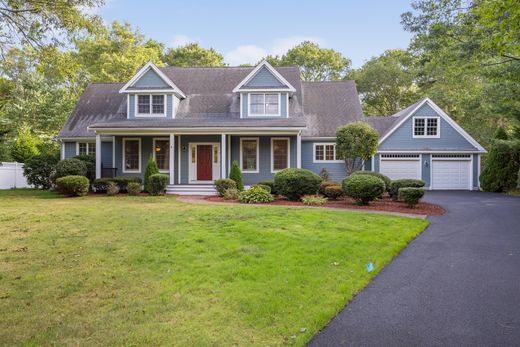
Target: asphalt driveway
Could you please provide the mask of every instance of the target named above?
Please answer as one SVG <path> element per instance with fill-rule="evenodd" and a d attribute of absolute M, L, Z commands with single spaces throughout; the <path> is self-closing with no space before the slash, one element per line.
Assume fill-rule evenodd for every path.
<path fill-rule="evenodd" d="M 428 192 L 425 200 L 443 205 L 448 212 L 442 216 L 430 217 L 431 225 L 415 240 L 388 266 L 342 311 L 310 342 L 309 346 L 483 346 L 520 346 L 520 198 L 499 194 L 476 192 Z"/>

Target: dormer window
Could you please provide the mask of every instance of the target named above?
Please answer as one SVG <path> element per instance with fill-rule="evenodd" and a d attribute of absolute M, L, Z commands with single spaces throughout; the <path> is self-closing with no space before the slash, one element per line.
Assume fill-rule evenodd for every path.
<path fill-rule="evenodd" d="M 141 95 L 137 95 L 137 116 L 165 116 L 165 95 L 145 95 L 139 94 Z"/>
<path fill-rule="evenodd" d="M 249 105 L 250 109 L 249 114 L 252 116 L 280 116 L 280 93 L 251 93 L 250 96 L 250 101 Z"/>
<path fill-rule="evenodd" d="M 415 117 L 413 125 L 413 138 L 438 138 L 440 133 L 439 130 L 439 117 Z"/>

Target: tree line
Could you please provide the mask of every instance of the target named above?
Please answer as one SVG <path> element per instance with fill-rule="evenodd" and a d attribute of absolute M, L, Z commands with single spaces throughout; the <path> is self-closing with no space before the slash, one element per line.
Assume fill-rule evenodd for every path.
<path fill-rule="evenodd" d="M 353 70 L 350 60 L 339 52 L 306 40 L 282 55 L 265 57 L 273 66 L 297 65 L 304 81 L 315 81 L 351 79 L 356 81 L 364 113 L 368 116 L 389 116 L 424 96 L 430 97 L 485 146 L 490 144 L 497 128 L 511 137 L 520 137 L 520 4 L 514 0 L 417 0 L 411 3 L 412 10 L 400 16 L 403 29 L 413 34 L 408 49 L 391 49 L 367 61 L 359 68 Z M 92 82 L 124 82 L 131 78 L 138 68 L 150 60 L 159 66 L 198 66 L 213 67 L 225 65 L 224 56 L 213 48 L 205 48 L 196 43 L 174 48 L 146 37 L 128 23 L 115 22 L 107 26 L 87 9 L 103 5 L 101 0 L 88 0 L 43 2 L 39 0 L 0 0 L 0 160 L 23 160 L 28 156 L 54 147 L 52 138 L 56 135 L 87 85 Z"/>

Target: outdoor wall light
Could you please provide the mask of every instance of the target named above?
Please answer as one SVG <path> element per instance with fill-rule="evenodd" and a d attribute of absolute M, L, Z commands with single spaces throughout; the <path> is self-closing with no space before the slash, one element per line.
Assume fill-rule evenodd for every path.
<path fill-rule="evenodd" d="M 424 167 L 429 167 L 429 162 L 428 161 L 424 161 Z"/>

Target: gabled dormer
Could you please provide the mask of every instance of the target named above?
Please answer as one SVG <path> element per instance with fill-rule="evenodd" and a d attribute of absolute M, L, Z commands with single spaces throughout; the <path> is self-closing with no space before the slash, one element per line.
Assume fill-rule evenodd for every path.
<path fill-rule="evenodd" d="M 185 98 L 184 93 L 158 68 L 150 61 L 136 73 L 132 79 L 121 88 L 119 92 L 127 94 L 127 118 L 175 118 L 176 110 L 181 99 Z"/>
<path fill-rule="evenodd" d="M 240 118 L 273 117 L 277 117 L 284 118 L 289 117 L 289 98 L 296 90 L 284 77 L 265 60 L 264 60 L 252 70 L 233 90 L 234 93 L 240 93 Z"/>

